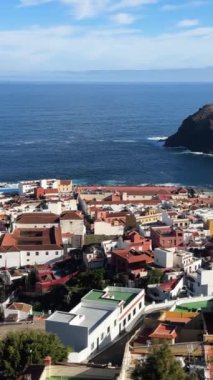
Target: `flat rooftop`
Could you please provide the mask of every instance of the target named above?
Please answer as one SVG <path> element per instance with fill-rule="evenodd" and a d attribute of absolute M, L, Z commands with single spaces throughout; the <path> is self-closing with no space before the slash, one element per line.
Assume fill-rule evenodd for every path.
<path fill-rule="evenodd" d="M 100 308 L 96 308 L 88 306 L 89 307 L 83 306 L 81 302 L 79 305 L 77 305 L 73 310 L 72 308 L 72 313 L 66 312 L 55 311 L 48 319 L 49 321 L 65 323 L 67 324 L 80 326 L 88 328 L 89 332 L 91 332 L 110 315 L 113 311 L 114 310 L 106 310 L 103 306 L 102 308 L 100 303 Z M 77 316 L 83 317 L 77 320 L 74 318 L 79 317 Z"/>
<path fill-rule="evenodd" d="M 175 310 L 176 311 L 197 311 L 199 309 L 206 309 L 213 308 L 213 299 L 209 300 L 206 300 L 197 302 L 185 303 L 182 304 L 177 306 Z"/>
<path fill-rule="evenodd" d="M 69 323 L 74 319 L 75 315 L 67 312 L 57 311 L 53 314 L 53 318 L 50 319 L 53 320 L 56 322 Z"/>
<path fill-rule="evenodd" d="M 92 290 L 82 298 L 84 299 L 82 300 L 99 301 L 103 303 L 113 303 L 117 306 L 121 301 L 125 301 L 125 306 L 131 302 L 137 295 L 139 293 L 135 293 L 128 291 L 124 291 L 114 290 L 116 291 L 111 290 L 107 291 L 96 290 Z"/>

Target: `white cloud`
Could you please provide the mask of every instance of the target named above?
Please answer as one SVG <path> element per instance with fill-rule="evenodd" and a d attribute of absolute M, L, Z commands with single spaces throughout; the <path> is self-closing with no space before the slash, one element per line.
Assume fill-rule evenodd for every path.
<path fill-rule="evenodd" d="M 41 5 L 47 3 L 53 2 L 55 0 L 20 0 L 20 6 L 26 7 L 28 6 L 32 6 Z"/>
<path fill-rule="evenodd" d="M 180 21 L 175 25 L 178 27 L 183 28 L 194 27 L 199 25 L 199 20 L 197 19 L 185 19 Z"/>
<path fill-rule="evenodd" d="M 65 5 L 69 7 L 71 11 L 71 13 L 75 18 L 79 19 L 83 19 L 98 16 L 99 14 L 110 13 L 118 11 L 122 11 L 128 8 L 134 8 L 145 5 L 157 4 L 159 0 L 20 0 L 20 6 L 34 6 L 52 2 L 57 2 Z"/>
<path fill-rule="evenodd" d="M 182 30 L 176 33 L 164 34 L 154 37 L 149 37 L 145 36 L 138 30 L 124 27 L 120 30 L 116 28 L 114 29 L 103 29 L 90 31 L 61 25 L 61 27 L 49 28 L 42 28 L 36 27 L 22 30 L 0 31 L 0 71 L 18 71 L 22 72 L 29 71 L 48 71 L 58 70 L 62 71 L 73 70 L 108 69 L 150 69 L 183 68 L 200 67 L 213 66 L 213 51 L 212 47 L 213 33 L 213 28 L 195 28 L 188 30 Z"/>
<path fill-rule="evenodd" d="M 97 16 L 99 14 L 107 10 L 107 7 L 110 2 L 110 0 L 59 0 L 61 3 L 70 6 L 71 10 L 71 13 L 78 19 L 83 19 Z"/>
<path fill-rule="evenodd" d="M 174 4 L 170 3 L 165 4 L 159 8 L 163 11 L 174 11 L 191 8 L 197 8 L 210 4 L 210 1 L 212 0 L 197 0 L 193 1 L 189 1 L 187 2 Z"/>
<path fill-rule="evenodd" d="M 135 20 L 135 17 L 130 14 L 126 13 L 119 13 L 115 15 L 112 18 L 113 21 L 119 24 L 124 25 L 128 25 L 132 24 Z"/>

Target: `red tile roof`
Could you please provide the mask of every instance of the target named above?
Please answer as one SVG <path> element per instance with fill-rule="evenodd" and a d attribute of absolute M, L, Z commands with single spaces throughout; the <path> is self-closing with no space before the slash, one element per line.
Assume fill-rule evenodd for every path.
<path fill-rule="evenodd" d="M 63 246 L 62 240 L 61 231 L 60 227 L 52 227 L 50 228 L 42 228 L 32 229 L 34 228 L 28 229 L 27 228 L 19 229 L 18 228 L 12 233 L 8 233 L 4 235 L 0 246 L 4 251 L 9 252 L 19 251 L 22 250 L 27 251 L 34 250 L 32 251 L 47 250 L 54 250 L 56 249 L 61 250 Z"/>
<path fill-rule="evenodd" d="M 157 327 L 149 336 L 149 338 L 168 339 L 174 339 L 177 337 L 176 328 L 173 327 L 175 326 L 163 324 L 162 323 L 157 326 Z"/>
<path fill-rule="evenodd" d="M 16 223 L 23 224 L 58 224 L 59 222 L 59 216 L 55 214 L 51 213 L 39 212 L 41 213 L 25 213 L 18 216 L 16 220 Z"/>
<path fill-rule="evenodd" d="M 114 249 L 111 253 L 119 256 L 128 261 L 128 263 L 145 262 L 146 264 L 153 263 L 154 259 L 150 253 L 142 252 L 136 252 L 136 250 L 134 255 L 132 248 L 128 249 Z"/>
<path fill-rule="evenodd" d="M 81 220 L 84 218 L 77 213 L 78 212 L 72 211 L 66 211 L 62 213 L 60 219 L 63 220 Z"/>

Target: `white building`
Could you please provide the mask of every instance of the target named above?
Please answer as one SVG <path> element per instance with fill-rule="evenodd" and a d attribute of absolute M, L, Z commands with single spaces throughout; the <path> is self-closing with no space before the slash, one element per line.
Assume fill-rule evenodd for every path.
<path fill-rule="evenodd" d="M 174 258 L 174 254 L 175 248 L 166 249 L 160 248 L 155 248 L 154 251 L 154 263 L 158 266 L 165 268 L 173 268 Z"/>
<path fill-rule="evenodd" d="M 46 321 L 46 331 L 56 333 L 64 345 L 73 347 L 74 352 L 69 355 L 69 361 L 74 362 L 80 362 L 84 361 L 92 355 L 96 353 L 105 346 L 109 344 L 130 324 L 134 322 L 140 315 L 144 307 L 144 298 L 145 294 L 143 289 L 139 289 L 112 287 L 108 287 L 103 290 L 92 290 L 82 298 L 80 303 L 69 312 L 65 312 L 55 311 Z"/>
<path fill-rule="evenodd" d="M 124 225 L 122 224 L 115 224 L 117 223 L 112 224 L 107 222 L 101 221 L 95 221 L 94 224 L 94 234 L 97 235 L 107 235 L 111 236 L 115 235 L 123 235 L 124 231 Z"/>
<path fill-rule="evenodd" d="M 186 283 L 188 287 L 189 291 L 192 296 L 198 296 L 202 295 L 205 296 L 209 296 L 213 295 L 213 269 L 198 269 L 196 273 L 190 274 L 191 275 L 187 277 Z"/>
<path fill-rule="evenodd" d="M 48 228 L 55 227 L 59 226 L 59 216 L 55 214 L 46 212 L 40 212 L 38 213 L 27 213 L 19 215 L 16 219 L 14 223 L 14 229 L 17 228 Z"/>
<path fill-rule="evenodd" d="M 185 272 L 186 273 L 190 273 L 194 272 L 201 267 L 202 260 L 203 259 L 194 257 L 192 253 L 190 252 L 185 251 L 181 250 L 176 252 L 175 248 L 167 249 L 157 248 L 154 250 L 154 254 L 155 264 L 161 267 L 168 268 L 177 268 Z"/>
<path fill-rule="evenodd" d="M 6 233 L 3 238 L 1 242 L 0 249 L 0 268 L 17 268 L 25 266 L 34 265 L 40 265 L 48 263 L 52 263 L 58 260 L 63 257 L 64 253 L 61 235 L 60 227 L 53 227 L 49 229 L 48 228 L 28 229 L 17 229 L 12 233 Z"/>
<path fill-rule="evenodd" d="M 191 252 L 179 251 L 180 252 L 175 252 L 174 257 L 174 267 L 182 269 L 187 274 L 195 272 L 200 268 L 202 263 L 202 260 L 203 259 L 194 257 L 192 253 Z"/>
<path fill-rule="evenodd" d="M 90 269 L 94 269 L 103 268 L 106 262 L 106 257 L 103 251 L 92 246 L 90 252 L 83 252 L 83 261 L 85 265 L 86 268 Z"/>

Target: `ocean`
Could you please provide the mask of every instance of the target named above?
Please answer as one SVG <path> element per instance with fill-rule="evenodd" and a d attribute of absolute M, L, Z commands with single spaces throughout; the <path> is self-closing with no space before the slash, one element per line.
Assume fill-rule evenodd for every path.
<path fill-rule="evenodd" d="M 0 182 L 14 182 L 25 179 L 42 178 L 72 178 L 75 183 L 88 184 L 176 184 L 194 186 L 213 186 L 213 156 L 191 153 L 185 150 L 171 149 L 165 148 L 162 142 L 156 141 L 162 137 L 166 137 L 175 132 L 180 125 L 183 119 L 205 104 L 213 102 L 213 84 L 157 84 L 127 83 L 90 84 L 16 83 L 0 83 Z"/>

